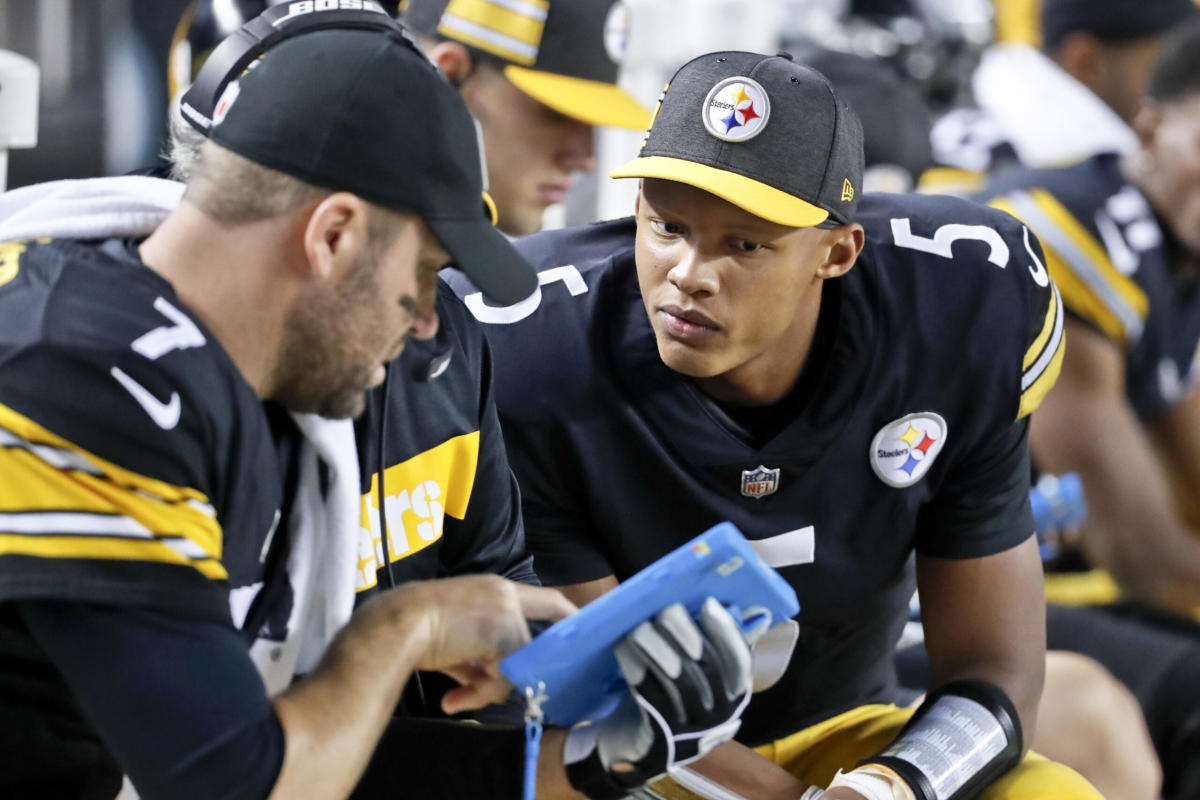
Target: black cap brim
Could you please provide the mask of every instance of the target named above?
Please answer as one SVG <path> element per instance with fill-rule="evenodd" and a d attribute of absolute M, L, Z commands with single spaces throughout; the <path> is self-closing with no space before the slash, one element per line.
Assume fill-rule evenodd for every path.
<path fill-rule="evenodd" d="M 530 296 L 538 286 L 537 274 L 502 234 L 481 217 L 477 220 L 426 219 L 427 223 L 438 240 L 450 255 L 454 265 L 461 269 L 492 303 L 504 306 L 513 305 Z"/>

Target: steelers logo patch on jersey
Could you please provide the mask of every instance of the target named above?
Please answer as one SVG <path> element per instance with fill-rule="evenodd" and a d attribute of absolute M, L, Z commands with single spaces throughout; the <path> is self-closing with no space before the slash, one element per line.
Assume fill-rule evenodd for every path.
<path fill-rule="evenodd" d="M 945 443 L 948 428 L 944 418 L 933 412 L 921 412 L 908 415 L 889 423 L 879 430 L 872 442 L 868 459 L 876 474 L 884 483 L 897 488 L 912 486 L 925 475 Z"/>
<path fill-rule="evenodd" d="M 754 138 L 766 127 L 770 112 L 770 102 L 767 94 L 761 85 L 749 78 L 738 76 L 722 80 L 713 87 L 706 98 L 703 106 L 702 117 L 706 130 L 716 138 L 730 142 L 743 142 Z"/>

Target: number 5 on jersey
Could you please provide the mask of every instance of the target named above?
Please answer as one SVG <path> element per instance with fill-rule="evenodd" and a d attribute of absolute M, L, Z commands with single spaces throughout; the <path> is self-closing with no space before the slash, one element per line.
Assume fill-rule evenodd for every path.
<path fill-rule="evenodd" d="M 158 327 L 135 339 L 131 344 L 131 349 L 150 360 L 156 360 L 169 352 L 203 346 L 207 341 L 193 321 L 163 297 L 158 297 L 154 302 L 155 309 L 169 319 L 174 324 Z M 178 424 L 181 413 L 181 402 L 178 392 L 172 392 L 170 398 L 165 402 L 160 401 L 156 396 L 118 367 L 114 366 L 109 372 L 132 396 L 162 430 L 171 430 Z"/>

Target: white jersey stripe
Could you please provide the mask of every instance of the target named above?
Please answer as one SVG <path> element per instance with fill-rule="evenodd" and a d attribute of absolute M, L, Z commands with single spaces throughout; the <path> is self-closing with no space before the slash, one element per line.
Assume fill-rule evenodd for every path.
<path fill-rule="evenodd" d="M 26 512 L 22 513 L 0 513 L 0 532 L 34 535 L 91 535 L 149 539 L 155 538 L 151 530 L 129 517 L 121 515 L 97 514 L 82 512 Z"/>
<path fill-rule="evenodd" d="M 1052 334 L 1038 358 L 1030 368 L 1023 374 L 1021 382 L 1022 393 L 1038 379 L 1050 363 L 1058 349 L 1062 339 L 1064 327 L 1062 300 L 1057 288 L 1051 287 L 1054 293 L 1056 317 Z"/>

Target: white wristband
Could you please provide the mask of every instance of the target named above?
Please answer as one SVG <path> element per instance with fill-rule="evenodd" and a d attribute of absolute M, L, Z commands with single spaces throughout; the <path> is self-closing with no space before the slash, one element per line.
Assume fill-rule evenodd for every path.
<path fill-rule="evenodd" d="M 819 800 L 825 791 L 815 786 L 811 786 L 800 796 L 799 800 Z"/>
<path fill-rule="evenodd" d="M 892 782 L 880 774 L 873 771 L 853 771 L 849 773 L 843 773 L 839 770 L 826 790 L 841 786 L 853 789 L 868 800 L 898 800 Z"/>

